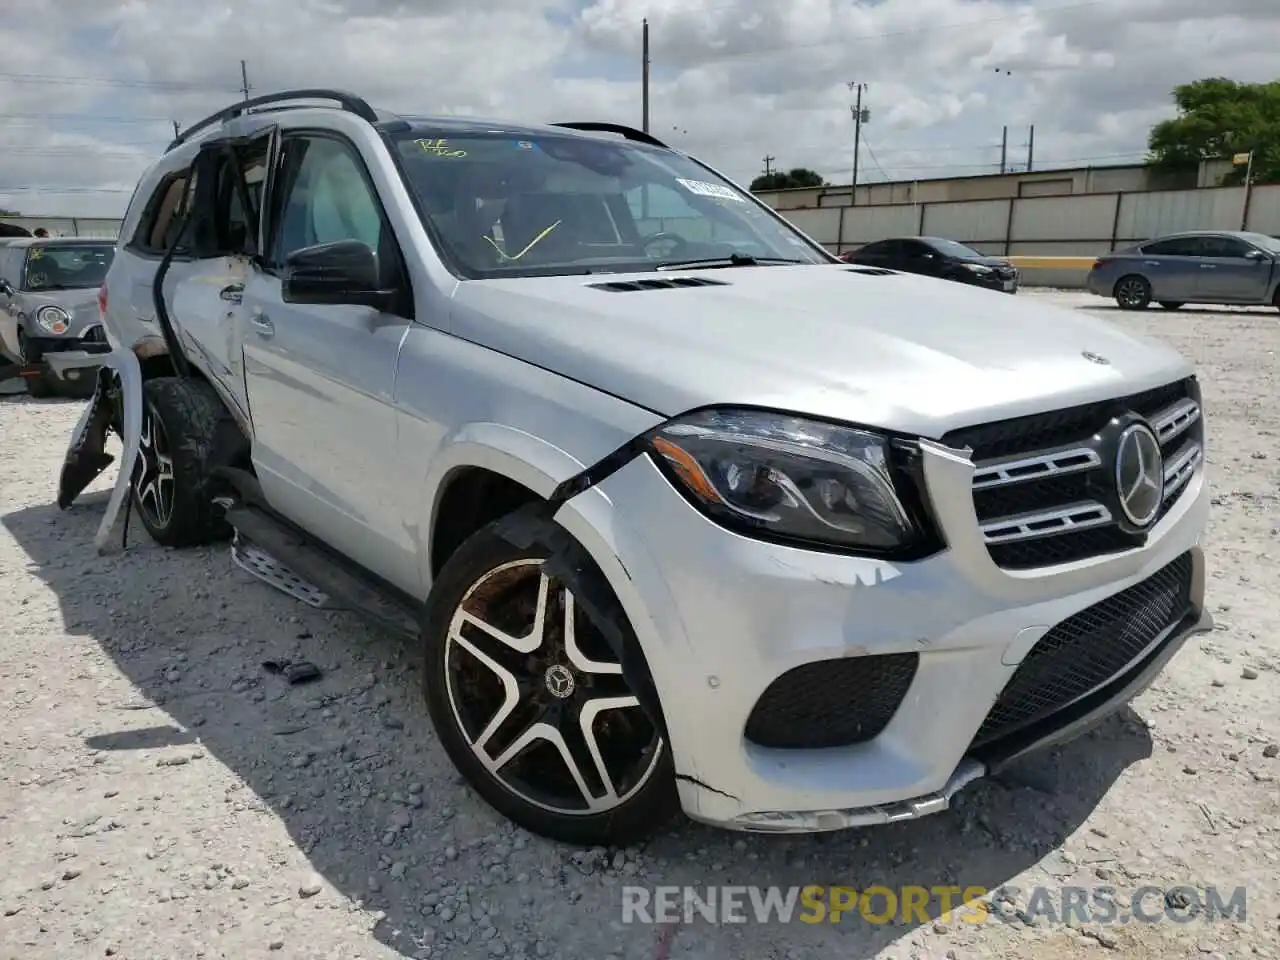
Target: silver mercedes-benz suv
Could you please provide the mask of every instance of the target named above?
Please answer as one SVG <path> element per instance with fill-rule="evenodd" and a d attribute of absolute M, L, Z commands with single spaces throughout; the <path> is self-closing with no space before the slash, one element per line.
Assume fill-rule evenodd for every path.
<path fill-rule="evenodd" d="M 1174 352 L 1082 314 L 930 278 L 843 264 L 715 170 L 635 129 L 600 123 L 542 125 L 383 114 L 349 93 L 309 90 L 273 95 L 230 107 L 179 136 L 139 183 L 100 299 L 112 350 L 67 454 L 58 500 L 65 506 L 108 464 L 107 433 L 123 437 L 120 473 L 97 539 L 104 550 L 127 501 L 156 542 L 179 547 L 227 538 L 241 567 L 307 604 L 352 608 L 412 637 L 421 649 L 426 706 L 448 755 L 485 801 L 532 831 L 579 843 L 621 842 L 651 830 L 680 808 L 695 819 L 746 831 L 816 831 L 913 817 L 944 809 L 958 788 L 1027 752 L 1075 735 L 1142 691 L 1191 635 L 1208 629 L 1200 539 L 1208 511 L 1200 392 L 1192 368 Z"/>

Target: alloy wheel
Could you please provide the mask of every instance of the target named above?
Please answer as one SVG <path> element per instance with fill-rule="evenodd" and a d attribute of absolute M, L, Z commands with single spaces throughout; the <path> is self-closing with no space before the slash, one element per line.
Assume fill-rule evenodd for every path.
<path fill-rule="evenodd" d="M 530 558 L 502 564 L 477 579 L 467 590 L 451 618 L 444 650 L 446 693 L 453 717 L 470 749 L 492 778 L 517 797 L 560 815 L 597 815 L 621 806 L 643 788 L 657 768 L 664 749 L 663 741 L 623 676 L 623 669 L 606 641 L 566 587 L 544 572 L 542 559 Z"/>
<path fill-rule="evenodd" d="M 1124 305 L 1130 307 L 1139 307 L 1146 301 L 1146 291 L 1145 286 L 1141 280 L 1133 278 L 1122 282 L 1117 291 L 1117 299 Z"/>
<path fill-rule="evenodd" d="M 139 452 L 133 480 L 133 490 L 138 509 L 144 513 L 151 524 L 159 528 L 166 528 L 172 519 L 174 505 L 175 485 L 173 463 L 163 425 L 153 410 L 149 407 L 144 410 L 139 440 Z"/>

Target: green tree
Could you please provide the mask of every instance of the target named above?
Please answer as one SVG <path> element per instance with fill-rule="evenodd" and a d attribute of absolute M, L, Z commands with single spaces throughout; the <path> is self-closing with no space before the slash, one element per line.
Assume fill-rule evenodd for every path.
<path fill-rule="evenodd" d="M 826 181 L 815 171 L 805 168 L 795 168 L 786 172 L 780 171 L 756 176 L 749 188 L 753 191 L 827 186 Z"/>
<path fill-rule="evenodd" d="M 1156 124 L 1150 132 L 1148 144 L 1151 162 L 1160 168 L 1173 169 L 1193 166 L 1204 160 L 1229 158 L 1239 154 L 1253 152 L 1253 178 L 1255 182 L 1280 181 L 1280 81 L 1261 83 L 1241 83 L 1224 78 L 1206 78 L 1175 87 L 1172 95 L 1180 115 Z M 1222 179 L 1224 185 L 1243 183 L 1246 166 L 1240 165 Z"/>

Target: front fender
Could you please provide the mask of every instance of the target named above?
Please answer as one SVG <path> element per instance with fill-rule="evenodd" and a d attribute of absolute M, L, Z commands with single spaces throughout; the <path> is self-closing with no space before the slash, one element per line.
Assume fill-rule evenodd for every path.
<path fill-rule="evenodd" d="M 105 553 L 122 507 L 126 505 L 132 472 L 138 453 L 142 419 L 142 373 L 137 357 L 128 348 L 118 348 L 99 357 L 100 369 L 98 386 L 92 401 L 86 406 L 71 437 L 59 480 L 58 505 L 65 509 L 112 461 L 105 451 L 106 426 L 110 411 L 105 407 L 107 388 L 113 377 L 118 386 L 122 410 L 120 427 L 123 446 L 116 481 L 95 537 L 95 545 L 100 553 Z"/>
<path fill-rule="evenodd" d="M 526 487 L 547 500 L 559 484 L 583 470 L 587 466 L 565 451 L 546 441 L 513 427 L 490 422 L 467 424 L 446 437 L 431 462 L 423 489 L 435 491 L 435 497 L 427 506 L 427 512 L 418 526 L 423 533 L 419 551 L 419 575 L 424 597 L 431 581 L 430 531 L 434 529 L 440 502 L 449 474 L 464 468 L 480 468 L 502 475 Z"/>

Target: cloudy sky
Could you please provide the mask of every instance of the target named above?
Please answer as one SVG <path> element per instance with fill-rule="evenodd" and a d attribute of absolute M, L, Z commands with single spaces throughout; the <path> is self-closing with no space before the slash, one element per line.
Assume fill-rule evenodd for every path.
<path fill-rule="evenodd" d="M 761 171 L 766 154 L 780 167 L 812 166 L 833 182 L 848 182 L 852 155 L 851 80 L 864 82 L 872 120 L 864 129 L 860 182 L 976 174 L 998 170 L 1002 126 L 1008 125 L 1010 162 L 1025 164 L 1028 125 L 1034 123 L 1036 167 L 1140 161 L 1148 126 L 1169 113 L 1173 85 L 1212 74 L 1252 81 L 1275 78 L 1280 12 L 1278 0 L 773 0 L 126 0 L 23 0 L 6 4 L 0 32 L 0 206 L 33 215 L 116 216 L 123 210 L 138 174 L 172 134 L 172 120 L 188 124 L 240 97 L 242 58 L 255 95 L 294 85 L 352 88 L 380 107 L 414 113 L 461 113 L 534 120 L 602 119 L 641 124 L 640 51 L 642 18 L 650 20 L 652 50 L 651 131 L 745 181 Z"/>

